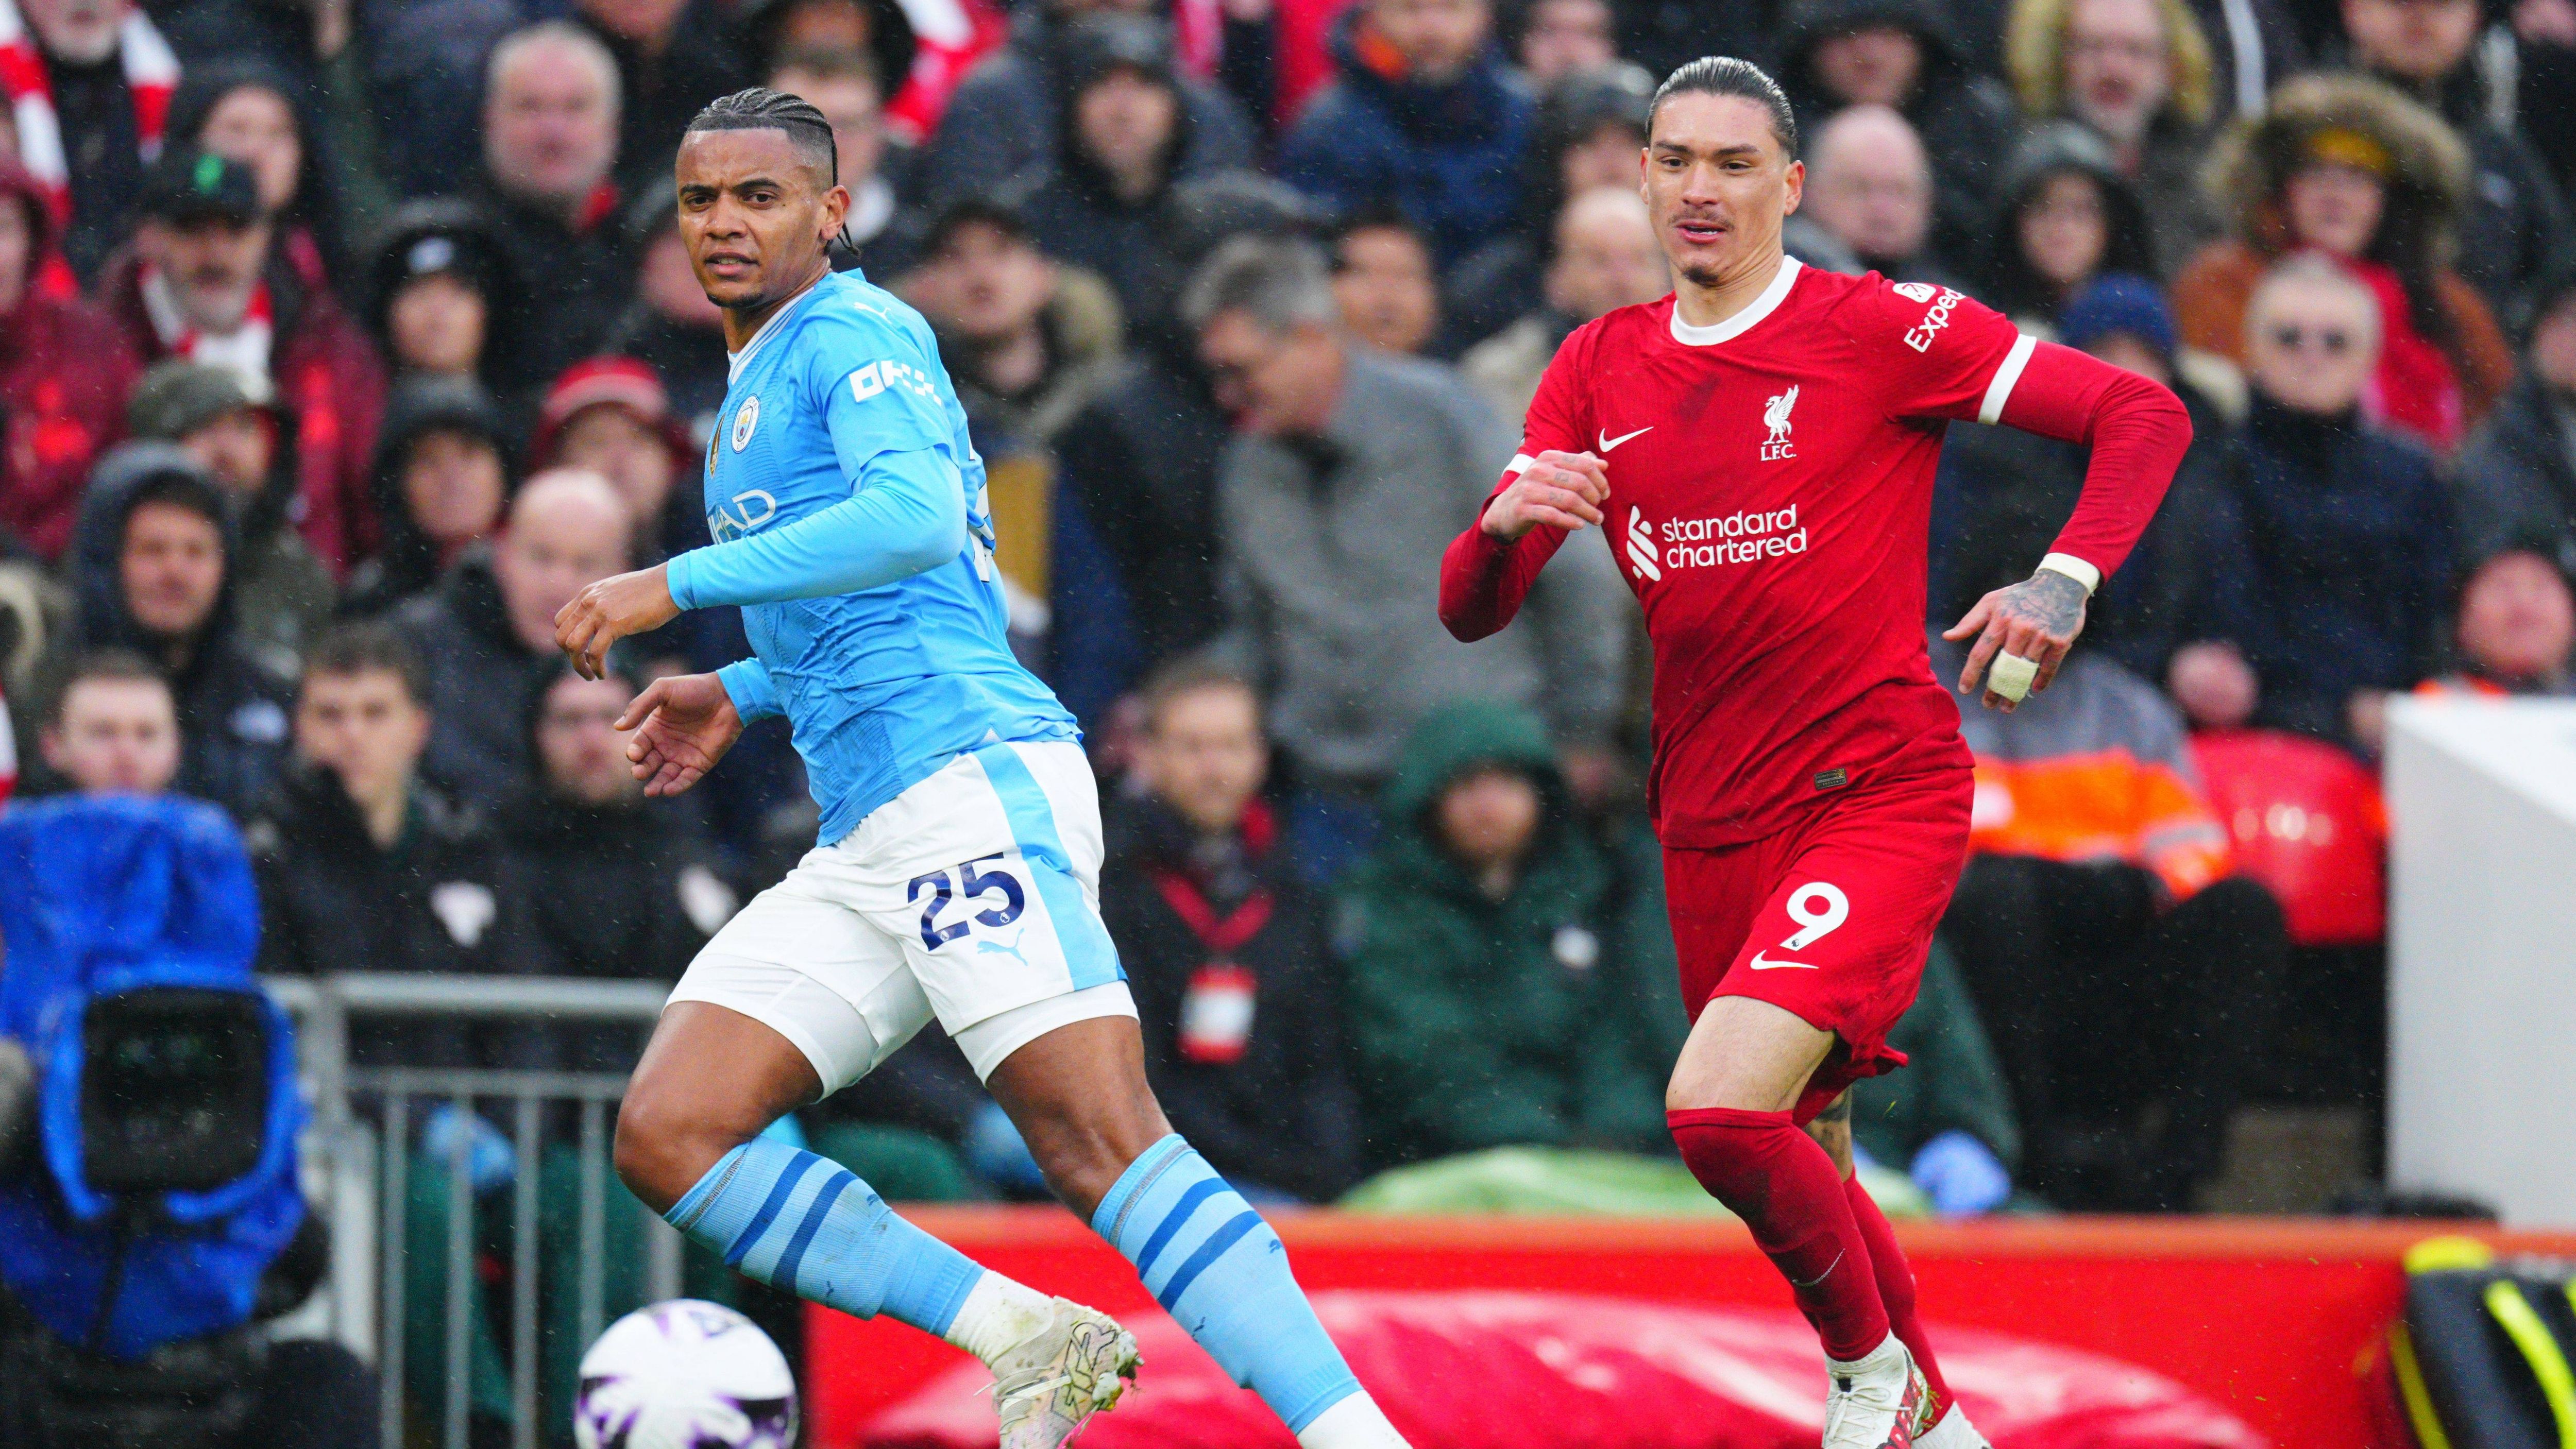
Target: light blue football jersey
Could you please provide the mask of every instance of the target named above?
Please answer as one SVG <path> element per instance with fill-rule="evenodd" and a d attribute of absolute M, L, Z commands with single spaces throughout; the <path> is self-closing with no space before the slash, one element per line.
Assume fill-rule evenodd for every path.
<path fill-rule="evenodd" d="M 708 450 L 704 494 L 712 545 L 674 562 L 675 597 L 685 575 L 702 604 L 719 578 L 742 603 L 745 630 L 778 709 L 787 716 L 821 813 L 820 843 L 837 842 L 879 807 L 963 753 L 987 744 L 1079 738 L 1073 717 L 1010 651 L 982 465 L 927 322 L 911 307 L 853 271 L 828 275 L 764 326 L 738 356 Z M 967 524 L 964 546 L 945 561 L 876 587 L 798 599 L 764 589 L 748 552 L 724 545 L 784 527 L 877 487 L 960 490 Z M 739 666 L 725 673 L 738 704 L 761 691 Z M 854 554 L 876 541 L 847 539 Z"/>

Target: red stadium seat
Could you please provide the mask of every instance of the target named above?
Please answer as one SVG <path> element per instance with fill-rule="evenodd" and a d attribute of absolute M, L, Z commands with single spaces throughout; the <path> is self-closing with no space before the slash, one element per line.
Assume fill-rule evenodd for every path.
<path fill-rule="evenodd" d="M 2375 777 L 2346 751 L 2315 740 L 2278 731 L 2210 731 L 2193 736 L 2192 747 L 2211 808 L 2228 825 L 2239 870 L 2272 890 L 2284 908 L 2291 940 L 2301 946 L 2369 944 L 2383 938 L 2385 926 L 2385 812 Z"/>

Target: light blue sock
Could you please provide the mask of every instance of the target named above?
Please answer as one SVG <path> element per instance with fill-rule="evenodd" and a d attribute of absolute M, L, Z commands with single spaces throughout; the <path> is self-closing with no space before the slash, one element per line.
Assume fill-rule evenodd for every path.
<path fill-rule="evenodd" d="M 1092 1227 L 1135 1264 L 1149 1291 L 1238 1384 L 1254 1390 L 1294 1433 L 1361 1388 L 1338 1350 L 1328 1338 L 1291 1274 L 1282 1242 L 1260 1216 L 1178 1134 L 1165 1137 L 1137 1158 L 1106 1195 L 1093 1216 Z"/>
<path fill-rule="evenodd" d="M 727 1264 L 764 1283 L 863 1318 L 884 1314 L 931 1333 L 944 1335 L 984 1269 L 896 1215 L 866 1183 L 828 1159 L 765 1137 L 744 1143 L 724 1156 L 666 1215 L 666 1220 L 692 1240 L 722 1255 Z"/>

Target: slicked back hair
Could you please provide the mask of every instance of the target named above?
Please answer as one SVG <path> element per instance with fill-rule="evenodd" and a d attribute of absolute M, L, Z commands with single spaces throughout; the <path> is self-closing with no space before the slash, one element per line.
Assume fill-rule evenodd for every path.
<path fill-rule="evenodd" d="M 817 107 L 803 98 L 762 87 L 750 87 L 719 98 L 707 104 L 689 123 L 683 134 L 741 130 L 780 130 L 805 158 L 820 169 L 826 190 L 837 182 L 837 144 L 829 121 Z"/>
<path fill-rule="evenodd" d="M 1651 142 L 1654 121 L 1669 97 L 1687 93 L 1737 97 L 1754 101 L 1768 112 L 1773 129 L 1787 159 L 1795 160 L 1801 150 L 1797 124 L 1788 98 L 1771 76 L 1749 61 L 1727 56 L 1704 56 L 1675 69 L 1656 90 L 1648 110 L 1647 131 Z"/>

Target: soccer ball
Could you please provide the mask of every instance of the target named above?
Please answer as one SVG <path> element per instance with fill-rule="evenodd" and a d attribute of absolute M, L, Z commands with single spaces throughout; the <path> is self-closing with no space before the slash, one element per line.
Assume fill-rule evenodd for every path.
<path fill-rule="evenodd" d="M 654 1304 L 631 1313 L 610 1326 L 583 1356 L 573 1425 L 579 1449 L 788 1449 L 796 1440 L 798 1409 L 794 1379 L 783 1353 L 761 1329 L 738 1312 L 710 1302 L 682 1299 Z"/>

